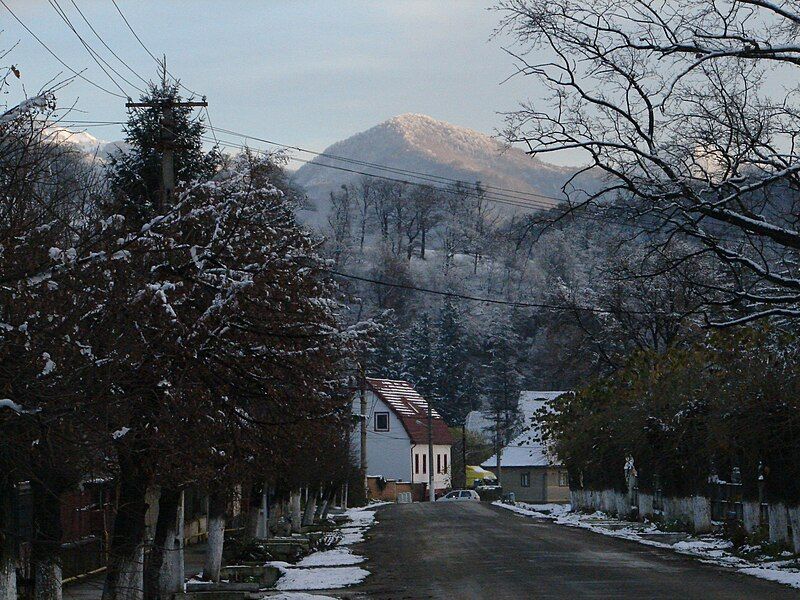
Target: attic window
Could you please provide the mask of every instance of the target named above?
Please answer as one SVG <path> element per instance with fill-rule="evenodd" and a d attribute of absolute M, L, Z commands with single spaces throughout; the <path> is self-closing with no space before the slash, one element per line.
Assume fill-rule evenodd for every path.
<path fill-rule="evenodd" d="M 374 431 L 379 432 L 389 432 L 389 412 L 376 412 L 374 415 Z"/>

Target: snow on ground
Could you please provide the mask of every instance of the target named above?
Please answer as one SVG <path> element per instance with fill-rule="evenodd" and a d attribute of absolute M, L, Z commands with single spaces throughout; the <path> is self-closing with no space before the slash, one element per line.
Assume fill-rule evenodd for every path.
<path fill-rule="evenodd" d="M 347 546 L 363 541 L 365 532 L 375 523 L 375 508 L 387 503 L 374 503 L 366 507 L 349 509 L 344 514 L 351 520 L 338 530 L 343 534 L 342 542 L 336 548 L 311 554 L 295 565 L 278 561 L 266 563 L 281 570 L 281 575 L 275 589 L 285 591 L 329 590 L 342 588 L 360 583 L 370 574 L 368 570 L 354 565 L 364 562 L 365 558 L 354 553 Z M 321 597 L 311 595 L 287 596 L 285 600 L 308 600 Z M 265 598 L 274 598 L 277 596 L 265 596 Z"/>
<path fill-rule="evenodd" d="M 359 583 L 365 579 L 370 573 L 361 567 L 346 566 L 348 567 L 323 567 L 307 569 L 301 568 L 282 568 L 283 573 L 276 586 L 278 590 L 290 591 L 299 590 L 325 590 L 341 588 Z"/>
<path fill-rule="evenodd" d="M 306 557 L 297 564 L 298 567 L 340 566 L 360 564 L 366 558 L 352 553 L 351 549 L 338 547 L 331 550 L 323 551 L 314 553 Z"/>
<path fill-rule="evenodd" d="M 552 519 L 557 524 L 586 529 L 603 535 L 635 541 L 645 545 L 667 549 L 697 558 L 704 562 L 734 569 L 742 573 L 782 583 L 800 589 L 800 569 L 797 561 L 777 560 L 767 559 L 754 563 L 732 554 L 732 543 L 724 539 L 718 534 L 694 535 L 666 532 L 658 529 L 655 524 L 624 521 L 609 516 L 601 512 L 590 514 L 572 513 L 570 505 L 532 505 L 518 502 L 514 505 L 505 504 L 497 500 L 494 505 L 528 517 Z"/>
<path fill-rule="evenodd" d="M 335 598 L 328 596 L 317 595 L 300 592 L 282 592 L 276 595 L 264 596 L 272 600 L 336 600 Z"/>

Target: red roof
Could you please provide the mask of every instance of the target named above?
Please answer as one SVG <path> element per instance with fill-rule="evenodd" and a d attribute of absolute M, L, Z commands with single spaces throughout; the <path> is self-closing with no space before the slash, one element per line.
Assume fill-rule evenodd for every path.
<path fill-rule="evenodd" d="M 389 406 L 402 423 L 412 442 L 416 444 L 428 444 L 428 424 L 427 419 L 428 403 L 408 382 L 395 380 L 367 378 L 367 383 L 370 389 Z M 452 445 L 453 441 L 446 423 L 438 412 L 432 409 L 432 417 L 433 443 L 439 445 Z"/>

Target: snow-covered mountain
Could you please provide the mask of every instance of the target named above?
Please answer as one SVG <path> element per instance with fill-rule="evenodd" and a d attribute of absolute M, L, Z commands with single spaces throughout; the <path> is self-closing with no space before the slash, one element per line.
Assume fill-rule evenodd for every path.
<path fill-rule="evenodd" d="M 99 139 L 85 131 L 74 131 L 54 125 L 48 132 L 54 141 L 58 143 L 70 144 L 76 147 L 77 150 L 89 157 L 96 157 L 102 161 L 118 149 L 124 147 L 125 143 L 120 141 L 114 142 L 107 142 Z"/>
<path fill-rule="evenodd" d="M 529 193 L 561 197 L 560 187 L 576 169 L 555 166 L 529 156 L 519 149 L 505 146 L 496 139 L 485 134 L 419 114 L 403 114 L 327 147 L 325 154 L 471 182 L 480 181 L 484 184 Z M 349 169 L 414 181 L 420 180 L 410 174 L 400 174 L 381 171 L 369 166 L 350 164 L 326 157 L 317 157 L 296 171 L 294 181 L 304 188 L 321 213 L 326 213 L 328 193 L 360 178 L 360 174 L 324 167 L 320 164 L 331 164 Z"/>

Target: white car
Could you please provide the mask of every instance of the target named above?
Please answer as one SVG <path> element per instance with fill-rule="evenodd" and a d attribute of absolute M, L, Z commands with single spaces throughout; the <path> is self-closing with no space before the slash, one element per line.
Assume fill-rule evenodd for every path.
<path fill-rule="evenodd" d="M 476 491 L 472 490 L 454 490 L 439 498 L 437 501 L 442 502 L 476 501 L 480 502 L 480 497 Z"/>

